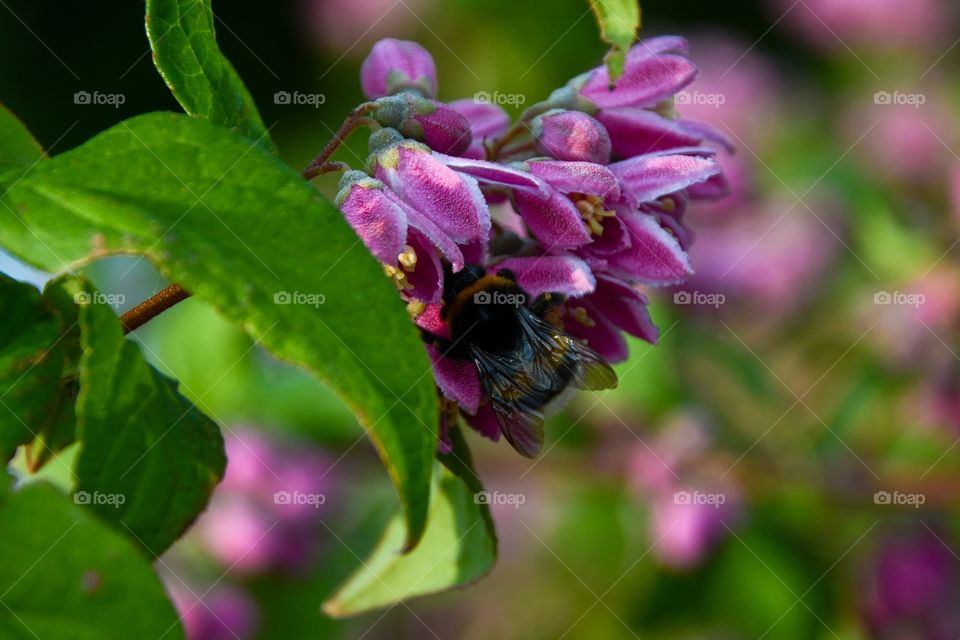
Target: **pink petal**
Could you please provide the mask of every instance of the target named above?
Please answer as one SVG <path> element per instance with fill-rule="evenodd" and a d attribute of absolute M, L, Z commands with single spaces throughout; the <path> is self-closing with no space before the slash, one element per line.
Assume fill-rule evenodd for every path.
<path fill-rule="evenodd" d="M 435 156 L 448 167 L 462 174 L 466 174 L 485 184 L 510 188 L 522 188 L 546 195 L 550 192 L 549 187 L 529 173 L 503 165 L 486 161 L 450 156 L 437 153 Z"/>
<path fill-rule="evenodd" d="M 596 280 L 586 262 L 573 256 L 542 256 L 538 257 L 522 257 L 506 259 L 490 269 L 491 273 L 501 269 L 509 269 L 515 273 L 519 284 L 527 293 L 535 298 L 544 293 L 559 293 L 573 297 L 583 296 L 592 292 L 596 285 Z"/>
<path fill-rule="evenodd" d="M 449 338 L 449 330 L 448 326 L 441 317 L 442 305 L 434 303 L 427 303 L 423 311 L 416 317 L 415 324 L 422 329 L 442 338 Z"/>
<path fill-rule="evenodd" d="M 595 195 L 607 200 L 616 201 L 620 196 L 620 183 L 618 178 L 613 172 L 603 165 L 589 162 L 544 160 L 532 160 L 527 163 L 531 173 L 562 193 L 575 193 Z"/>
<path fill-rule="evenodd" d="M 525 191 L 519 190 L 514 193 L 515 209 L 524 220 L 532 232 L 549 251 L 560 248 L 574 248 L 588 244 L 591 240 L 591 236 L 577 208 L 568 197 L 556 191 L 552 191 L 549 197 L 545 198 L 530 194 Z"/>
<path fill-rule="evenodd" d="M 503 134 L 509 126 L 510 119 L 507 113 L 500 107 L 489 102 L 479 102 L 472 99 L 461 99 L 448 104 L 466 118 L 470 124 L 473 141 L 465 153 L 457 154 L 463 157 L 483 160 L 486 156 L 485 142 L 493 139 Z"/>
<path fill-rule="evenodd" d="M 627 279 L 654 285 L 678 284 L 688 279 L 693 273 L 688 255 L 683 251 L 676 239 L 659 225 L 653 216 L 641 213 L 620 215 L 631 236 L 632 244 L 631 248 L 619 255 L 609 258 L 609 267 Z"/>
<path fill-rule="evenodd" d="M 369 251 L 384 264 L 393 265 L 404 248 L 407 232 L 407 220 L 404 211 L 396 204 L 389 199 L 384 189 L 366 184 L 376 182 L 371 179 L 355 183 L 350 186 L 346 197 L 339 205 L 351 227 L 355 230 Z"/>
<path fill-rule="evenodd" d="M 627 206 L 633 208 L 640 203 L 652 201 L 703 181 L 721 172 L 721 166 L 713 159 L 686 155 L 667 155 L 652 154 L 633 158 L 610 165 L 609 168 L 620 178 Z"/>
<path fill-rule="evenodd" d="M 584 341 L 605 360 L 610 363 L 620 362 L 626 360 L 629 354 L 628 346 L 626 340 L 619 329 L 587 300 L 575 300 L 568 303 L 569 308 L 583 307 L 595 326 L 587 326 L 576 320 L 572 314 L 567 314 L 565 325 L 566 332 L 576 338 Z"/>
<path fill-rule="evenodd" d="M 610 77 L 606 67 L 600 67 L 594 71 L 579 93 L 601 109 L 634 106 L 652 106 L 672 96 L 692 82 L 697 72 L 696 66 L 686 58 L 670 54 L 656 55 L 638 55 L 628 56 L 623 74 L 616 82 L 612 91 L 610 87 Z"/>
<path fill-rule="evenodd" d="M 409 205 L 427 217 L 457 243 L 465 243 L 485 237 L 490 228 L 489 212 L 478 185 L 471 177 L 458 174 L 439 160 L 424 146 L 404 143 L 380 153 L 376 170 L 377 177 L 387 184 Z"/>
<path fill-rule="evenodd" d="M 415 229 L 410 227 L 407 242 L 413 248 L 418 258 L 414 271 L 406 274 L 408 282 L 414 287 L 405 293 L 414 298 L 427 302 L 440 302 L 443 290 L 443 268 L 431 241 L 424 235 Z"/>
<path fill-rule="evenodd" d="M 427 345 L 427 351 L 433 366 L 434 376 L 437 384 L 444 396 L 458 403 L 463 410 L 471 414 L 476 413 L 483 395 L 475 366 L 472 362 L 443 357 L 435 346 Z"/>
<path fill-rule="evenodd" d="M 597 276 L 597 288 L 595 293 L 590 296 L 590 302 L 602 313 L 620 329 L 653 344 L 657 342 L 660 333 L 649 315 L 647 297 L 625 282 L 609 275 L 602 274 Z"/>
<path fill-rule="evenodd" d="M 432 221 L 412 207 L 403 202 L 400 198 L 391 192 L 387 192 L 387 197 L 393 201 L 404 210 L 409 226 L 419 231 L 430 240 L 433 245 L 437 247 L 448 261 L 452 264 L 454 271 L 459 271 L 464 265 L 464 257 L 458 245 L 450 238 L 436 225 Z"/>
<path fill-rule="evenodd" d="M 616 255 L 629 249 L 632 243 L 629 231 L 619 217 L 604 218 L 601 224 L 604 232 L 599 236 L 594 237 L 592 242 L 581 250 L 595 256 L 607 256 Z"/>
<path fill-rule="evenodd" d="M 464 417 L 468 424 L 476 431 L 483 436 L 495 442 L 499 440 L 501 434 L 499 424 L 491 405 L 488 403 L 480 406 L 475 416 L 468 415 Z"/>
<path fill-rule="evenodd" d="M 634 107 L 601 110 L 596 117 L 609 131 L 612 142 L 613 152 L 621 158 L 628 158 L 648 153 L 652 151 L 699 145 L 704 138 L 699 131 L 688 128 L 680 121 L 668 119 L 651 110 Z"/>

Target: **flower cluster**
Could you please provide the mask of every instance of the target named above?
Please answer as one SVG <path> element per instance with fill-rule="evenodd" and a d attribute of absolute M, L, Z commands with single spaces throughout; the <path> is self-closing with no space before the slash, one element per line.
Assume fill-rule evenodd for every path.
<path fill-rule="evenodd" d="M 420 327 L 442 337 L 447 331 L 440 314 L 445 276 L 475 264 L 492 272 L 509 269 L 521 287 L 533 297 L 548 293 L 564 295 L 563 328 L 612 363 L 627 358 L 626 333 L 654 343 L 659 338 L 638 285 L 664 286 L 682 283 L 694 273 L 687 252 L 693 236 L 683 220 L 689 201 L 723 197 L 728 189 L 715 155 L 730 142 L 709 126 L 679 117 L 672 97 L 692 82 L 698 70 L 686 56 L 687 42 L 676 36 L 645 40 L 628 51 L 623 75 L 614 82 L 603 65 L 577 77 L 543 101 L 528 108 L 514 124 L 497 104 L 472 100 L 438 102 L 435 65 L 429 53 L 416 43 L 389 39 L 378 42 L 362 65 L 361 80 L 368 101 L 356 110 L 375 130 L 370 137 L 370 156 L 363 170 L 348 170 L 342 178 L 337 203 L 370 252 L 379 260 L 411 307 Z M 429 347 L 438 387 L 478 430 L 495 439 L 497 426 L 472 365 L 446 358 L 433 346 Z"/>

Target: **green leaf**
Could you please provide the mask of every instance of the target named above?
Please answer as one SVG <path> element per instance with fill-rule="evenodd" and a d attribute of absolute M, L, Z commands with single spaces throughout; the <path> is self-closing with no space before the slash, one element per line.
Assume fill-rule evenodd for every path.
<path fill-rule="evenodd" d="M 215 19 L 210 0 L 148 0 L 146 6 L 146 28 L 156 67 L 177 100 L 188 114 L 206 119 L 215 124 L 223 126 L 254 140 L 265 149 L 273 151 L 272 144 L 252 97 L 238 74 L 217 46 L 214 24 Z"/>
<path fill-rule="evenodd" d="M 406 512 L 409 546 L 417 542 L 425 525 L 433 457 L 436 446 L 437 398 L 425 350 L 393 286 L 336 209 L 289 167 L 239 137 L 209 123 L 174 114 L 149 114 L 124 122 L 78 148 L 40 164 L 3 198 L 5 206 L 0 206 L 0 243 L 25 260 L 53 272 L 109 253 L 144 254 L 166 276 L 212 306 L 280 358 L 301 366 L 328 383 L 364 423 L 386 464 Z M 285 304 L 293 294 L 323 296 L 323 304 Z"/>
<path fill-rule="evenodd" d="M 0 103 L 0 170 L 5 165 L 30 165 L 42 158 L 44 154 L 43 150 L 20 120 L 15 116 L 4 106 Z"/>
<path fill-rule="evenodd" d="M 145 361 L 136 343 L 124 339 L 122 327 L 114 312 L 107 305 L 97 304 L 95 294 L 80 309 L 83 354 L 80 369 L 81 390 L 77 403 L 78 437 L 82 444 L 76 463 L 77 499 L 133 537 L 156 558 L 177 539 L 203 509 L 217 483 L 222 479 L 226 464 L 223 441 L 218 427 L 178 393 L 175 383 L 158 373 Z"/>
<path fill-rule="evenodd" d="M 638 0 L 588 0 L 601 32 L 601 38 L 610 45 L 611 49 L 606 58 L 611 80 L 615 80 L 621 76 L 623 72 L 626 52 L 636 40 L 641 21 L 641 12 Z"/>
<path fill-rule="evenodd" d="M 403 526 L 401 518 L 394 518 L 388 525 L 383 537 L 368 559 L 324 605 L 324 612 L 334 617 L 343 617 L 390 605 L 398 601 L 429 594 L 474 582 L 490 571 L 496 559 L 496 541 L 488 530 L 489 517 L 485 505 L 479 504 L 474 491 L 443 465 L 437 464 L 426 533 L 418 547 L 405 555 L 400 554 L 403 544 Z"/>
<path fill-rule="evenodd" d="M 12 458 L 17 448 L 38 438 L 31 455 L 30 466 L 37 469 L 56 450 L 70 442 L 58 436 L 64 431 L 72 432 L 72 404 L 69 379 L 64 372 L 76 364 L 76 311 L 53 303 L 33 287 L 0 274 L 0 373 L 0 455 L 5 463 Z M 58 292 L 63 283 L 56 281 L 49 286 L 49 291 Z"/>
<path fill-rule="evenodd" d="M 0 637 L 10 640 L 125 640 L 131 638 L 183 639 L 177 615 L 149 564 L 126 539 L 81 510 L 51 486 L 37 482 L 0 498 L 0 589 L 3 605 L 0 609 Z"/>

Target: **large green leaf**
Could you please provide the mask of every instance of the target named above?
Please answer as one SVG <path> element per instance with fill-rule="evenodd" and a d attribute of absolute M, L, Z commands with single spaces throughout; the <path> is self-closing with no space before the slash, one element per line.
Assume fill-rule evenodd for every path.
<path fill-rule="evenodd" d="M 400 518 L 392 519 L 383 537 L 368 559 L 324 605 L 324 612 L 335 617 L 350 616 L 410 598 L 425 595 L 468 584 L 484 576 L 492 567 L 496 558 L 496 541 L 491 532 L 487 506 L 477 499 L 478 493 L 444 465 L 438 464 L 435 475 L 435 487 L 432 493 L 428 526 L 420 545 L 410 553 L 401 556 L 403 540 L 403 524 Z"/>
<path fill-rule="evenodd" d="M 231 129 L 256 141 L 267 149 L 272 149 L 272 144 L 252 98 L 240 77 L 220 50 L 216 41 L 213 13 L 210 0 L 148 0 L 146 6 L 146 29 L 157 68 L 175 97 L 188 114 L 204 118 L 214 123 Z"/>
<path fill-rule="evenodd" d="M 78 438 L 83 445 L 76 462 L 77 498 L 145 546 L 153 557 L 159 556 L 200 513 L 227 466 L 219 428 L 177 392 L 175 383 L 155 371 L 144 359 L 136 343 L 124 339 L 122 327 L 114 312 L 106 305 L 98 304 L 95 293 L 80 310 L 83 352 L 80 368 L 81 391 L 77 402 Z"/>
<path fill-rule="evenodd" d="M 626 52 L 636 40 L 641 21 L 641 12 L 638 0 L 588 0 L 599 26 L 602 39 L 612 47 L 606 58 L 611 79 L 616 80 L 623 72 Z"/>
<path fill-rule="evenodd" d="M 23 124 L 4 106 L 0 103 L 0 169 L 4 165 L 15 164 L 30 165 L 43 157 L 43 150 Z"/>
<path fill-rule="evenodd" d="M 0 636 L 6 640 L 124 640 L 132 638 L 184 639 L 177 616 L 159 581 L 148 563 L 125 538 L 83 511 L 52 487 L 44 484 L 32 484 L 0 498 L 0 567 Z"/>
<path fill-rule="evenodd" d="M 329 383 L 365 424 L 389 470 L 406 512 L 410 546 L 418 540 L 425 523 L 436 434 L 437 400 L 426 354 L 402 304 L 376 260 L 367 253 L 340 213 L 298 174 L 244 139 L 206 122 L 174 114 L 147 114 L 122 123 L 79 147 L 40 164 L 5 195 L 0 207 L 0 244 L 27 261 L 53 272 L 110 253 L 143 254 L 167 276 L 210 304 L 279 357 L 308 369 Z"/>
<path fill-rule="evenodd" d="M 0 273 L 0 454 L 4 463 L 12 458 L 18 446 L 29 443 L 37 438 L 31 457 L 35 462 L 46 460 L 49 452 L 66 444 L 60 434 L 72 431 L 72 403 L 68 370 L 76 365 L 76 311 L 50 300 L 63 294 L 62 282 L 56 281 L 48 288 L 52 296 L 43 297 L 33 286 L 13 280 Z"/>

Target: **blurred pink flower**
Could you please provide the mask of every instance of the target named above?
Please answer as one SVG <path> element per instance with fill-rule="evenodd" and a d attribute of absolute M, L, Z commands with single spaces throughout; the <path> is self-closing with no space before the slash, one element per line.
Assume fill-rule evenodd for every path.
<path fill-rule="evenodd" d="M 188 588 L 173 577 L 167 579 L 168 591 L 181 619 L 187 640 L 251 640 L 257 631 L 259 614 L 255 601 L 243 591 L 226 585 L 217 585 L 208 594 L 198 587 Z"/>
<path fill-rule="evenodd" d="M 416 17 L 428 11 L 433 4 L 433 0 L 405 0 L 401 3 L 394 0 L 352 0 L 345 2 L 338 0 L 302 0 L 304 18 L 303 25 L 308 35 L 317 47 L 333 51 L 364 52 L 369 44 L 387 36 L 400 36 L 409 33 L 422 23 Z"/>
<path fill-rule="evenodd" d="M 320 518 L 326 515 L 328 509 L 327 500 L 336 481 L 330 471 L 334 461 L 317 449 L 270 440 L 262 434 L 246 430 L 237 430 L 226 438 L 228 464 L 225 479 L 215 493 L 207 510 L 198 521 L 196 532 L 207 551 L 224 566 L 240 574 L 255 574 L 279 568 L 294 570 L 302 568 L 316 551 L 311 540 Z"/>
<path fill-rule="evenodd" d="M 960 572 L 943 533 L 936 534 L 930 529 L 917 527 L 915 531 L 886 540 L 873 560 L 863 584 L 867 587 L 863 600 L 862 609 L 866 624 L 875 638 L 897 640 L 904 638 L 915 638 L 925 640 L 955 640 L 960 634 L 960 614 L 955 605 L 960 599 Z"/>
<path fill-rule="evenodd" d="M 637 448 L 628 468 L 629 482 L 638 493 L 647 499 L 649 507 L 648 536 L 652 552 L 665 565 L 682 570 L 698 565 L 739 517 L 741 506 L 740 490 L 735 481 L 722 475 L 709 450 L 711 439 L 709 428 L 703 416 L 695 412 L 680 412 L 665 420 L 658 436 L 649 443 Z"/>
<path fill-rule="evenodd" d="M 690 295 L 708 293 L 724 295 L 723 304 L 734 303 L 739 308 L 746 307 L 780 315 L 796 308 L 812 290 L 841 247 L 839 239 L 842 234 L 832 215 L 809 197 L 810 207 L 816 214 L 788 198 L 758 202 L 727 217 L 713 218 L 696 227 L 698 240 L 691 248 L 691 259 L 696 268 L 695 276 L 680 289 Z"/>
<path fill-rule="evenodd" d="M 691 58 L 697 65 L 700 71 L 695 84 L 675 97 L 676 110 L 685 118 L 704 122 L 713 125 L 732 139 L 733 144 L 739 147 L 745 144 L 752 147 L 763 142 L 765 136 L 780 128 L 767 126 L 775 122 L 781 108 L 783 71 L 749 44 L 722 32 L 708 32 L 691 38 Z M 749 150 L 739 149 L 740 154 L 751 155 Z M 794 87 L 795 100 L 799 89 Z"/>
<path fill-rule="evenodd" d="M 928 48 L 942 41 L 949 28 L 951 18 L 948 5 L 942 0 L 851 0 L 770 0 L 771 9 L 777 19 L 782 18 L 785 23 L 816 46 L 829 51 L 866 48 L 874 50 L 916 47 Z"/>
<path fill-rule="evenodd" d="M 948 177 L 953 157 L 949 147 L 954 141 L 956 132 L 948 106 L 938 94 L 918 90 L 914 93 L 894 93 L 881 91 L 859 100 L 849 100 L 854 107 L 847 111 L 841 122 L 844 137 L 849 145 L 856 145 L 855 154 L 871 168 L 880 172 L 886 177 L 906 182 L 923 184 L 940 183 Z M 912 100 L 915 104 L 906 104 L 904 100 Z"/>

